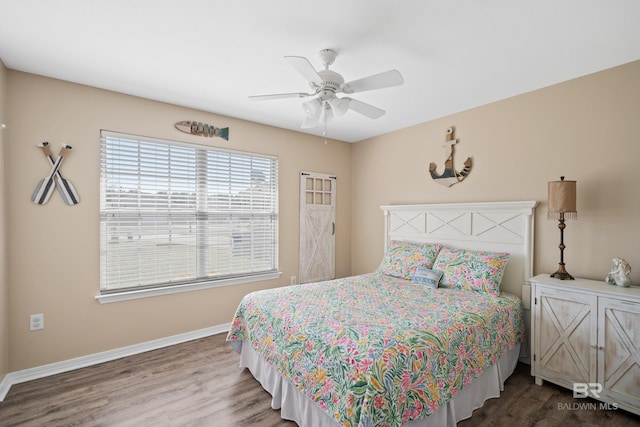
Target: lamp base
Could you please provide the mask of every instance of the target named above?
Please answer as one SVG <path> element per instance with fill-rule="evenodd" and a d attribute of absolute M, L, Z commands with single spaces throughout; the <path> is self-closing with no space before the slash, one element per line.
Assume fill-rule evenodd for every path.
<path fill-rule="evenodd" d="M 566 271 L 564 263 L 559 263 L 559 265 L 558 270 L 554 273 L 550 275 L 550 277 L 559 279 L 560 280 L 574 280 L 574 277 L 572 276 Z"/>

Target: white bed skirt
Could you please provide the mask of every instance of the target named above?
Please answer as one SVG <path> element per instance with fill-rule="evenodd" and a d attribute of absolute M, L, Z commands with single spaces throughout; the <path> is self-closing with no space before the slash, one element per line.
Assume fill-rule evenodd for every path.
<path fill-rule="evenodd" d="M 243 341 L 231 341 L 230 343 L 236 352 L 240 353 L 240 367 L 247 367 L 253 375 L 272 396 L 272 409 L 281 409 L 281 418 L 296 422 L 300 427 L 335 427 L 340 425 L 310 399 L 287 381 L 283 379 L 276 369 L 270 365 L 249 345 L 243 345 Z M 490 367 L 467 387 L 459 391 L 455 397 L 426 419 L 410 421 L 403 427 L 455 427 L 458 421 L 471 417 L 473 410 L 481 407 L 487 399 L 500 397 L 500 393 L 504 388 L 504 382 L 513 372 L 517 364 L 520 350 L 519 343 L 496 363 Z"/>

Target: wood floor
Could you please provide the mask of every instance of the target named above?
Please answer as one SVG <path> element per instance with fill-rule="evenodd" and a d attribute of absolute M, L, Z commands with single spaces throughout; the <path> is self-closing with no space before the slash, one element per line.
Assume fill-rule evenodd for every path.
<path fill-rule="evenodd" d="M 239 356 L 225 343 L 225 333 L 97 365 L 13 386 L 0 407 L 0 426 L 130 426 L 134 427 L 195 426 L 284 426 L 295 427 L 295 423 L 282 420 L 279 411 L 270 408 L 271 397 L 247 371 L 238 367 Z M 484 407 L 475 411 L 472 418 L 459 423 L 460 427 L 491 426 L 622 426 L 639 426 L 640 417 L 620 410 L 608 411 L 593 409 L 573 410 L 573 403 L 584 403 L 584 399 L 573 399 L 570 391 L 548 384 L 536 386 L 529 374 L 529 367 L 522 364 L 506 382 L 503 397 L 487 401 Z M 557 406 L 565 403 L 571 406 Z"/>

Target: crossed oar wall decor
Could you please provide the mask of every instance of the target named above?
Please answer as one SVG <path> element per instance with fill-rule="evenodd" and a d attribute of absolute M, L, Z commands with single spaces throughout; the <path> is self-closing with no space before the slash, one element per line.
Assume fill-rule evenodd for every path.
<path fill-rule="evenodd" d="M 48 142 L 44 142 L 38 145 L 42 150 L 48 160 L 51 167 L 49 174 L 39 181 L 32 195 L 32 201 L 37 204 L 41 205 L 46 204 L 56 187 L 67 205 L 74 205 L 79 203 L 79 197 L 74 187 L 70 181 L 63 177 L 59 170 L 67 152 L 72 149 L 72 146 L 63 144 L 57 159 L 54 158 Z"/>

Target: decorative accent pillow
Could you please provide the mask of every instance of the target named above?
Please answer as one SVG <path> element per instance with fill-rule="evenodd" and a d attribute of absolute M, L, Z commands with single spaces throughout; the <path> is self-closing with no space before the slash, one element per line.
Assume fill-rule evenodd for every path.
<path fill-rule="evenodd" d="M 402 241 L 391 241 L 380 265 L 378 270 L 384 274 L 409 280 L 412 279 L 415 271 L 418 266 L 423 266 L 430 269 L 442 245 L 434 244 L 424 244 Z"/>
<path fill-rule="evenodd" d="M 466 289 L 496 295 L 500 293 L 499 288 L 505 268 L 509 259 L 510 254 L 457 249 L 442 247 L 434 263 L 433 268 L 444 272 L 440 287 Z"/>
<path fill-rule="evenodd" d="M 422 266 L 416 268 L 412 281 L 412 283 L 424 285 L 431 288 L 437 288 L 440 280 L 444 272 L 437 270 L 432 270 Z"/>

